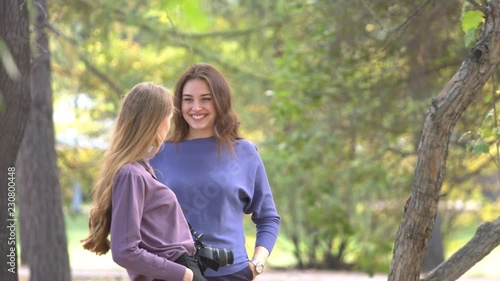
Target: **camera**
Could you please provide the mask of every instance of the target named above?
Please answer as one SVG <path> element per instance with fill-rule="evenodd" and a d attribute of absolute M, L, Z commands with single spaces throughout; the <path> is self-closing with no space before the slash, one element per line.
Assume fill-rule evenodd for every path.
<path fill-rule="evenodd" d="M 221 266 L 225 266 L 229 264 L 233 264 L 234 260 L 234 256 L 232 250 L 224 248 L 214 248 L 204 244 L 201 240 L 203 233 L 198 235 L 196 231 L 189 225 L 192 234 L 194 238 L 194 243 L 197 250 L 196 255 L 205 266 L 217 271 Z"/>

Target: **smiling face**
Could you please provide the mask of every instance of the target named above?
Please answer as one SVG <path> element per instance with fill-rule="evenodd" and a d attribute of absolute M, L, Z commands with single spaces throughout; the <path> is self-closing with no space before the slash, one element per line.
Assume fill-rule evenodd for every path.
<path fill-rule="evenodd" d="M 189 131 L 187 139 L 204 138 L 209 137 L 214 135 L 214 131 L 213 127 L 216 116 L 216 112 L 214 104 L 214 98 L 207 83 L 203 80 L 199 79 L 193 79 L 186 82 L 183 88 L 182 93 L 181 111 L 184 119 L 189 124 Z"/>

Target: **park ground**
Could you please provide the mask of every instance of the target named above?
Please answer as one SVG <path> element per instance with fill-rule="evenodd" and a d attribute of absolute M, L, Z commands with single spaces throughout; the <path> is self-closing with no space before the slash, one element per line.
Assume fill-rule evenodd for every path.
<path fill-rule="evenodd" d="M 73 281 L 122 281 L 129 280 L 126 271 L 113 262 L 110 254 L 97 256 L 89 252 L 77 247 L 78 248 L 70 248 L 70 255 L 72 270 Z M 269 266 L 263 275 L 258 277 L 255 281 L 383 281 L 387 280 L 387 275 L 382 273 L 371 276 L 365 273 L 359 272 L 331 271 L 317 270 L 300 270 L 294 269 L 282 270 L 278 270 Z M 498 261 L 497 257 L 500 257 L 500 249 L 495 249 L 489 256 L 479 263 L 458 280 L 461 281 L 496 281 L 500 280 L 500 273 L 498 270 L 492 271 L 493 268 L 498 268 Z M 29 269 L 21 267 L 19 271 L 19 281 L 29 281 Z M 283 258 L 283 256 L 277 255 L 273 258 Z"/>
<path fill-rule="evenodd" d="M 371 277 L 363 273 L 350 272 L 328 271 L 306 270 L 301 271 L 297 270 L 286 270 L 280 271 L 274 270 L 270 270 L 255 279 L 257 281 L 383 281 L 387 280 L 387 276 L 383 274 L 377 274 Z M 82 269 L 77 269 L 72 272 L 74 281 L 114 281 L 129 280 L 124 270 L 118 269 L 100 269 L 96 270 Z M 500 280 L 497 278 L 465 277 L 458 279 L 460 281 L 489 281 Z M 28 281 L 29 270 L 25 268 L 21 268 L 19 281 Z"/>

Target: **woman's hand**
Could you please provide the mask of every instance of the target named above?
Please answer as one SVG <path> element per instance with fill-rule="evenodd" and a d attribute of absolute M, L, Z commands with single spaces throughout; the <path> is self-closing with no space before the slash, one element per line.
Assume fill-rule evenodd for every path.
<path fill-rule="evenodd" d="M 270 253 L 265 247 L 261 246 L 257 246 L 255 249 L 254 254 L 252 257 L 253 260 L 257 260 L 258 261 L 257 266 L 261 267 L 265 264 L 266 261 L 270 254 Z M 253 280 L 260 274 L 257 271 L 256 266 L 250 261 L 248 261 L 249 266 L 252 272 L 253 277 L 252 281 Z M 261 271 L 262 274 L 263 267 Z"/>
<path fill-rule="evenodd" d="M 184 276 L 182 280 L 183 281 L 193 281 L 194 275 L 193 271 L 191 269 L 187 268 L 186 267 L 186 271 Z"/>
<path fill-rule="evenodd" d="M 252 272 L 252 280 L 254 280 L 257 276 L 259 274 L 257 274 L 255 266 L 250 262 L 248 262 L 248 265 Z"/>

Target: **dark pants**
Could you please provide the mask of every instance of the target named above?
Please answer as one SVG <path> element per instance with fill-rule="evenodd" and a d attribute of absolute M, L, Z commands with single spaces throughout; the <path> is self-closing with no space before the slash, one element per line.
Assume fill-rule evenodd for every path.
<path fill-rule="evenodd" d="M 222 276 L 210 277 L 206 277 L 206 281 L 249 281 L 253 280 L 253 275 L 251 270 L 250 267 L 245 267 L 244 269 L 231 275 Z"/>
<path fill-rule="evenodd" d="M 192 270 L 194 275 L 193 276 L 193 281 L 206 281 L 208 280 L 204 277 L 202 269 L 200 269 L 202 266 L 197 258 L 193 256 L 186 254 L 184 254 L 174 261 L 177 263 L 183 265 Z M 163 280 L 156 279 L 152 281 L 161 281 Z"/>

